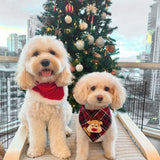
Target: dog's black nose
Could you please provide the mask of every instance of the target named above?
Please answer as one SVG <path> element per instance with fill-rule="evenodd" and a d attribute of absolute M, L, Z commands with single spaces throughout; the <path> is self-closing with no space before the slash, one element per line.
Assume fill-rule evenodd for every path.
<path fill-rule="evenodd" d="M 97 99 L 100 103 L 103 99 L 103 96 L 102 95 L 98 95 L 97 98 Z"/>
<path fill-rule="evenodd" d="M 43 67 L 47 67 L 50 63 L 51 62 L 47 59 L 43 59 L 41 62 L 41 64 Z"/>

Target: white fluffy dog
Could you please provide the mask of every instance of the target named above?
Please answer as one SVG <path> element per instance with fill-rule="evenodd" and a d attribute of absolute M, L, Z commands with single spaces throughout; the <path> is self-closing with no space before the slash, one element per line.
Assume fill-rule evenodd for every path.
<path fill-rule="evenodd" d="M 27 127 L 29 131 L 29 148 L 27 154 L 30 157 L 35 157 L 40 156 L 44 153 L 45 149 L 46 141 L 46 137 L 45 132 L 47 126 L 49 136 L 51 153 L 60 158 L 65 158 L 70 157 L 71 153 L 66 143 L 65 129 L 67 132 L 71 132 L 70 128 L 68 128 L 66 123 L 70 120 L 72 112 L 71 107 L 67 101 L 68 92 L 67 85 L 71 83 L 72 75 L 70 71 L 70 68 L 68 59 L 68 55 L 64 47 L 63 43 L 53 37 L 49 36 L 35 36 L 24 47 L 19 59 L 16 79 L 18 84 L 21 89 L 25 89 L 27 90 L 25 98 L 24 103 L 20 112 L 19 116 L 21 123 Z"/>
<path fill-rule="evenodd" d="M 115 158 L 115 143 L 117 131 L 116 124 L 113 113 L 110 110 L 109 105 L 113 109 L 117 109 L 121 107 L 125 100 L 126 93 L 124 88 L 116 77 L 106 72 L 93 72 L 82 77 L 77 83 L 73 91 L 74 97 L 79 104 L 80 102 L 81 106 L 76 130 L 77 132 L 77 153 L 76 160 L 87 160 L 88 156 L 89 146 L 89 141 L 93 142 L 97 142 L 102 141 L 102 144 L 106 158 L 111 160 Z"/>

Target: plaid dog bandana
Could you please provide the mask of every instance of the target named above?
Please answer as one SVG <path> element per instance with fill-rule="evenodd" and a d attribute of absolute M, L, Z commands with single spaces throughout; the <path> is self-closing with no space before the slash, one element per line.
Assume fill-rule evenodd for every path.
<path fill-rule="evenodd" d="M 53 100 L 61 100 L 63 98 L 64 94 L 64 92 L 63 87 L 56 87 L 58 86 L 54 83 L 41 83 L 39 84 L 33 88 L 32 89 L 37 92 L 41 94 L 43 97 Z"/>
<path fill-rule="evenodd" d="M 103 108 L 99 110 L 87 110 L 82 104 L 81 106 L 79 116 L 79 121 L 82 128 L 87 135 L 91 140 L 93 142 L 94 142 L 98 139 L 107 131 L 111 124 L 112 120 L 111 113 L 109 107 Z"/>

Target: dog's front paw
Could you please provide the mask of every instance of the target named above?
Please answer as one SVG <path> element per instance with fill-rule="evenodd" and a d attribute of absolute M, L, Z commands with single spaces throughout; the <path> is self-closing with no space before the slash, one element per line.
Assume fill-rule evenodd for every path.
<path fill-rule="evenodd" d="M 56 148 L 53 150 L 51 150 L 51 153 L 57 157 L 62 158 L 60 159 L 65 159 L 71 157 L 71 153 L 68 147 L 66 147 L 62 146 L 60 149 Z"/>
<path fill-rule="evenodd" d="M 43 155 L 45 150 L 44 149 L 34 148 L 29 147 L 28 151 L 27 152 L 27 156 L 31 158 L 39 157 L 39 156 Z"/>
<path fill-rule="evenodd" d="M 116 160 L 115 155 L 113 155 L 109 153 L 105 153 L 105 156 L 107 160 Z"/>

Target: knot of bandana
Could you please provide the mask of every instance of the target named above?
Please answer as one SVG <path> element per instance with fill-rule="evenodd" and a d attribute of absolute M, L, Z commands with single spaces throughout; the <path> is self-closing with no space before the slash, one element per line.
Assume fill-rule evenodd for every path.
<path fill-rule="evenodd" d="M 99 110 L 88 110 L 82 105 L 80 109 L 79 117 L 79 121 L 82 128 L 89 138 L 90 138 L 92 142 L 94 142 L 98 139 L 107 131 L 111 124 L 112 120 L 111 113 L 109 107 L 103 108 Z"/>
<path fill-rule="evenodd" d="M 33 90 L 39 93 L 40 93 L 40 95 L 46 98 L 53 100 L 61 100 L 64 96 L 64 92 L 63 87 L 57 87 L 57 86 L 54 82 L 52 83 L 41 83 L 36 86 L 33 88 L 31 89 Z"/>

